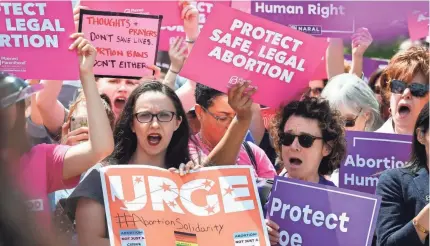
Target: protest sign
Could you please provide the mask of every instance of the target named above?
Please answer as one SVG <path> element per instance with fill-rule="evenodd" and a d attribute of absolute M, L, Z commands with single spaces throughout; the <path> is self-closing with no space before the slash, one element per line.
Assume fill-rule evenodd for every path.
<path fill-rule="evenodd" d="M 352 35 L 357 28 L 355 24 L 354 16 L 351 14 L 349 2 L 319 1 L 253 1 L 251 8 L 252 14 L 278 23 L 283 24 L 295 29 L 315 36 L 332 37 L 348 37 Z"/>
<path fill-rule="evenodd" d="M 339 187 L 367 193 L 374 194 L 379 177 L 382 171 L 389 169 L 403 167 L 409 159 L 411 148 L 412 137 L 408 135 L 391 134 L 368 132 L 353 132 L 349 131 L 346 133 L 347 145 L 347 157 L 342 163 L 339 172 Z"/>
<path fill-rule="evenodd" d="M 375 227 L 380 205 L 380 198 L 376 196 L 323 185 L 294 180 L 280 176 L 276 176 L 272 190 L 267 212 L 267 217 L 279 225 L 280 241 L 279 245 L 294 245 L 298 246 L 302 245 L 359 246 L 370 246 L 373 238 Z"/>
<path fill-rule="evenodd" d="M 292 29 L 216 3 L 210 16 L 182 69 L 180 75 L 223 92 L 227 92 L 227 85 L 229 81 L 235 82 L 238 77 L 251 80 L 253 85 L 258 87 L 258 91 L 254 96 L 254 101 L 264 105 L 276 108 L 282 102 L 295 96 L 308 86 L 308 82 L 319 63 L 327 47 L 327 42 L 321 40 L 301 32 Z"/>
<path fill-rule="evenodd" d="M 155 64 L 158 47 L 159 34 L 162 16 L 121 13 L 108 12 L 88 10 L 81 10 L 80 15 L 79 31 L 84 33 L 84 35 L 96 48 L 98 53 L 94 68 L 94 72 L 97 77 L 117 77 L 122 78 L 139 79 L 146 75 L 153 74 L 153 70 L 146 67 Z"/>
<path fill-rule="evenodd" d="M 379 69 L 384 69 L 388 64 L 389 60 L 380 59 L 376 58 L 370 58 L 364 57 L 363 60 L 363 67 L 364 79 L 367 81 L 373 73 Z M 352 64 L 352 56 L 350 55 L 345 55 L 345 59 L 351 66 Z"/>
<path fill-rule="evenodd" d="M 411 40 L 418 40 L 425 37 L 429 36 L 429 23 L 430 21 L 429 12 L 415 11 L 412 12 L 408 14 L 408 23 L 409 35 Z"/>
<path fill-rule="evenodd" d="M 77 80 L 79 77 L 79 65 L 77 53 L 68 49 L 73 42 L 69 35 L 75 32 L 72 10 L 72 3 L 65 1 L 49 1 L 45 2 L 35 1 L 0 1 L 0 48 L 1 52 L 0 61 L 0 71 L 8 72 L 22 78 L 29 79 L 72 80 Z"/>
<path fill-rule="evenodd" d="M 159 50 L 165 51 L 169 51 L 170 44 L 174 42 L 174 38 L 180 36 L 184 36 L 184 21 L 181 17 L 181 13 L 182 7 L 178 5 L 178 1 L 102 1 L 93 1 L 87 0 L 81 2 L 81 5 L 86 6 L 93 10 L 110 11 L 117 12 L 134 13 L 156 15 L 163 15 L 163 22 L 161 28 L 161 33 L 160 37 Z M 199 0 L 191 2 L 199 11 L 199 28 L 201 29 L 206 22 L 207 16 L 211 11 L 215 2 L 218 2 L 227 6 L 230 6 L 231 2 L 230 0 L 214 1 L 205 1 Z"/>
<path fill-rule="evenodd" d="M 301 30 L 316 36 L 349 38 L 355 30 L 361 27 L 368 28 L 375 41 L 386 41 L 397 40 L 401 35 L 408 36 L 407 17 L 408 13 L 415 10 L 428 11 L 428 1 L 261 1 L 253 0 L 251 8 L 252 14 L 284 25 L 289 25 L 296 26 L 298 30 Z"/>
<path fill-rule="evenodd" d="M 138 243 L 132 245 L 202 245 L 213 246 L 217 245 L 236 246 L 270 245 L 266 229 L 264 225 L 258 193 L 255 186 L 255 179 L 250 167 L 237 166 L 223 167 L 211 167 L 192 172 L 182 177 L 178 174 L 157 167 L 140 165 L 108 166 L 101 169 L 101 175 L 110 241 L 111 246 L 125 245 L 129 243 Z"/>

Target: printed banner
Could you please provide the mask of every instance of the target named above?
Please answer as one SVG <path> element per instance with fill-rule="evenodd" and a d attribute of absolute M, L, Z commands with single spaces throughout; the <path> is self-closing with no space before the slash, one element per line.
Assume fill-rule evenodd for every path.
<path fill-rule="evenodd" d="M 75 80 L 79 79 L 79 65 L 77 53 L 68 49 L 73 42 L 69 35 L 75 32 L 75 28 L 73 20 L 72 5 L 71 1 L 47 1 L 43 2 L 37 1 L 0 1 L 0 71 L 8 72 L 22 78 L 27 79 L 68 80 Z"/>
<path fill-rule="evenodd" d="M 184 28 L 184 20 L 180 17 L 182 7 L 178 5 L 178 0 L 172 1 L 93 1 L 87 0 L 81 2 L 81 5 L 86 6 L 94 10 L 119 12 L 144 14 L 159 15 L 163 15 L 163 23 L 162 23 L 160 39 L 159 50 L 168 51 L 171 43 L 173 43 L 175 37 L 185 37 Z M 213 7 L 215 2 L 218 2 L 227 6 L 230 6 L 231 2 L 230 0 L 206 1 L 199 0 L 191 3 L 196 6 L 199 11 L 199 16 L 200 30 L 206 22 L 207 17 Z"/>
<path fill-rule="evenodd" d="M 382 171 L 389 169 L 403 167 L 409 159 L 411 150 L 412 136 L 406 135 L 365 132 L 348 131 L 346 134 L 348 149 L 347 157 L 341 165 L 339 172 L 339 187 L 367 193 L 374 194 L 379 177 Z"/>
<path fill-rule="evenodd" d="M 140 165 L 126 165 L 122 166 L 112 166 L 101 169 L 101 175 L 110 241 L 110 246 L 129 245 L 184 245 L 195 246 L 199 245 L 216 246 L 269 246 L 268 236 L 266 228 L 263 224 L 263 216 L 254 177 L 250 167 L 235 166 L 227 167 L 211 167 L 192 172 L 182 177 L 177 174 L 160 168 Z"/>
<path fill-rule="evenodd" d="M 280 241 L 279 245 L 307 245 L 354 246 L 371 246 L 380 205 L 380 197 L 323 185 L 294 180 L 279 176 L 276 176 L 272 190 L 267 212 L 267 217 L 276 223 L 280 226 Z"/>
<path fill-rule="evenodd" d="M 350 38 L 352 34 L 360 27 L 364 27 L 368 28 L 375 41 L 389 41 L 396 40 L 401 36 L 408 36 L 407 15 L 414 10 L 428 11 L 428 1 L 264 1 L 252 0 L 251 13 L 257 16 L 285 25 L 295 26 L 297 29 L 316 36 Z"/>
<path fill-rule="evenodd" d="M 84 36 L 93 43 L 96 48 L 98 53 L 94 68 L 94 72 L 97 77 L 115 77 L 135 79 L 139 79 L 144 76 L 153 74 L 153 70 L 146 67 L 155 64 L 158 47 L 158 42 L 162 16 L 120 13 L 96 11 L 90 10 L 81 10 L 80 15 L 79 31 L 84 33 Z"/>
<path fill-rule="evenodd" d="M 429 20 L 430 22 L 429 12 L 414 11 L 408 15 L 408 23 L 409 35 L 411 40 L 418 40 L 425 37 L 429 36 Z"/>
<path fill-rule="evenodd" d="M 301 32 L 292 29 L 216 3 L 210 16 L 182 69 L 180 75 L 206 85 L 223 92 L 227 92 L 227 85 L 229 81 L 234 82 L 239 77 L 251 80 L 253 85 L 258 87 L 258 91 L 254 96 L 254 101 L 267 106 L 276 108 L 282 102 L 295 96 L 308 86 L 308 82 L 319 63 L 327 47 L 327 42 L 321 40 Z"/>
<path fill-rule="evenodd" d="M 324 37 L 349 37 L 355 32 L 357 28 L 354 17 L 351 13 L 350 4 L 349 2 L 320 1 L 253 1 L 251 9 L 252 14 L 278 23 L 283 24 L 295 29 L 315 36 Z"/>

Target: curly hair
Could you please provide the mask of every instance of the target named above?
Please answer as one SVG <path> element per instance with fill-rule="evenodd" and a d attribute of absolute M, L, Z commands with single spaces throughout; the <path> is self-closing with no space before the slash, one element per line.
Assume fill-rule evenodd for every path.
<path fill-rule="evenodd" d="M 339 168 L 341 162 L 346 156 L 346 148 L 345 132 L 339 111 L 331 109 L 329 104 L 326 100 L 310 97 L 306 97 L 299 101 L 295 101 L 291 102 L 287 105 L 280 108 L 271 123 L 270 131 L 274 141 L 274 146 L 277 153 L 282 161 L 282 151 L 281 136 L 284 131 L 284 127 L 289 118 L 294 115 L 309 119 L 313 119 L 317 120 L 322 133 L 323 141 L 329 145 L 331 149 L 330 154 L 322 158 L 318 171 L 319 175 L 330 175 L 335 170 Z"/>

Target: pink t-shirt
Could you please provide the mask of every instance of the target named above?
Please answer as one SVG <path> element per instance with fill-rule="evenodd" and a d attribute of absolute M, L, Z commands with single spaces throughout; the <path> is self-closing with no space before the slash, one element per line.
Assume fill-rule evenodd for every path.
<path fill-rule="evenodd" d="M 254 173 L 256 177 L 263 178 L 274 178 L 276 174 L 275 168 L 266 154 L 263 150 L 256 145 L 251 142 L 247 142 L 251 148 L 251 149 L 255 156 L 257 169 L 255 174 L 255 167 L 254 169 Z M 189 149 L 191 157 L 194 161 L 198 160 L 200 153 L 200 158 L 205 158 L 210 152 L 206 145 L 202 143 L 199 137 L 193 137 L 193 141 L 197 142 L 199 146 L 197 147 L 191 140 L 189 143 Z M 253 166 L 250 158 L 244 146 L 242 146 L 237 159 L 237 165 L 248 165 Z"/>
<path fill-rule="evenodd" d="M 68 181 L 63 180 L 63 172 L 64 158 L 69 146 L 48 144 L 41 144 L 35 146 L 28 152 L 23 155 L 20 159 L 20 167 L 18 171 L 18 181 L 27 199 L 28 210 L 35 212 L 39 223 L 50 226 L 51 221 L 50 205 L 47 194 L 55 191 L 76 187 L 79 182 L 80 176 L 67 180 Z"/>

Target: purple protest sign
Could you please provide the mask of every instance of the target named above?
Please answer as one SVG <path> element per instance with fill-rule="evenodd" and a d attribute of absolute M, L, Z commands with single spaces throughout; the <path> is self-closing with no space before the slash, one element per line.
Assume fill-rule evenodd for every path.
<path fill-rule="evenodd" d="M 363 60 L 363 72 L 366 80 L 368 80 L 370 77 L 376 70 L 385 68 L 388 64 L 389 61 L 388 60 L 373 58 L 368 58 L 364 57 Z M 344 55 L 346 61 L 350 63 L 351 65 L 352 60 L 352 56 L 350 55 Z"/>
<path fill-rule="evenodd" d="M 391 134 L 367 132 L 346 132 L 347 147 L 348 154 L 339 171 L 339 187 L 352 190 L 374 194 L 380 173 L 387 169 L 403 167 L 409 159 L 412 137 L 408 135 Z"/>
<path fill-rule="evenodd" d="M 293 180 L 283 177 L 278 176 L 275 178 L 268 209 L 267 216 L 280 226 L 280 240 L 279 245 L 319 245 L 342 246 L 346 245 L 351 246 L 370 246 L 373 238 L 377 216 L 379 211 L 380 203 L 380 199 L 378 196 L 316 184 Z"/>
<path fill-rule="evenodd" d="M 428 10 L 428 2 L 424 1 L 261 1 L 253 0 L 251 7 L 251 14 L 285 25 L 295 27 L 297 29 L 316 36 L 323 37 L 333 37 L 350 38 L 357 28 L 364 27 L 368 28 L 375 40 L 379 41 L 383 41 L 396 39 L 400 36 L 408 37 L 408 27 L 407 23 L 408 15 L 411 11 L 422 10 Z"/>
<path fill-rule="evenodd" d="M 315 36 L 328 37 L 344 37 L 345 35 L 349 37 L 354 33 L 356 28 L 353 15 L 347 14 L 350 9 L 351 2 L 344 2 L 304 1 L 252 1 L 251 12 L 254 15 L 271 20 L 271 21 L 286 25 L 298 30 Z"/>

